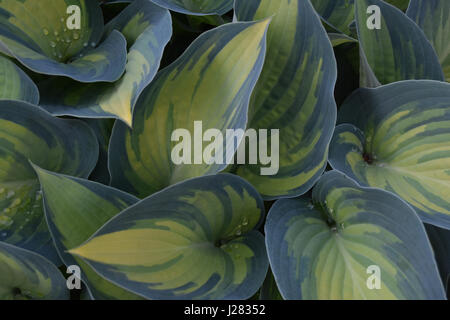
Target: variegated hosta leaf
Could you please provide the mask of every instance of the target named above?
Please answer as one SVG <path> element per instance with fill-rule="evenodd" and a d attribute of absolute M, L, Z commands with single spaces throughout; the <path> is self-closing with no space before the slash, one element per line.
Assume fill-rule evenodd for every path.
<path fill-rule="evenodd" d="M 392 194 L 379 189 L 363 188 L 339 172 L 333 171 L 325 174 L 313 189 L 312 200 L 307 198 L 278 200 L 270 210 L 265 227 L 267 249 L 272 270 L 281 293 L 287 299 L 445 299 L 445 295 L 431 247 L 422 224 L 412 208 L 399 198 Z"/>
<path fill-rule="evenodd" d="M 344 34 L 338 33 L 328 33 L 328 36 L 334 48 L 335 47 L 345 43 L 352 43 L 359 42 L 353 38 L 348 36 Z"/>
<path fill-rule="evenodd" d="M 450 84 L 443 82 L 421 80 L 423 81 L 404 81 L 374 89 L 359 89 L 341 107 L 338 120 L 341 125 L 336 129 L 330 149 L 330 164 L 336 169 L 342 171 L 362 184 L 387 190 L 397 194 L 413 206 L 425 222 L 450 229 Z"/>
<path fill-rule="evenodd" d="M 69 292 L 66 286 L 66 281 L 56 266 L 40 255 L 0 241 L 0 300 L 18 300 L 39 299 L 54 300 L 69 299 Z"/>
<path fill-rule="evenodd" d="M 354 19 L 354 0 L 311 0 L 311 2 L 317 12 L 322 18 L 326 23 L 338 31 L 342 32 L 349 35 L 351 32 L 350 25 Z"/>
<path fill-rule="evenodd" d="M 141 298 L 115 285 L 99 276 L 94 270 L 81 259 L 70 255 L 67 250 L 79 246 L 91 236 L 110 219 L 120 212 L 139 200 L 135 197 L 115 189 L 90 181 L 78 178 L 66 176 L 51 172 L 35 167 L 42 187 L 44 202 L 44 209 L 50 231 L 59 254 L 65 265 L 79 265 L 82 271 L 81 276 L 93 297 L 97 299 L 138 299 Z"/>
<path fill-rule="evenodd" d="M 448 292 L 450 288 L 450 258 L 449 260 L 450 252 L 450 230 L 440 228 L 427 224 L 425 226 L 432 246 L 434 251 L 436 260 L 440 271 L 441 278 Z"/>
<path fill-rule="evenodd" d="M 101 275 L 122 287 L 149 299 L 247 299 L 255 293 L 264 281 L 268 266 L 263 236 L 256 230 L 264 218 L 264 206 L 261 197 L 246 181 L 234 175 L 220 174 L 191 179 L 168 188 L 149 197 L 117 215 L 107 223 L 80 247 L 70 250 L 72 254 L 79 255 Z"/>
<path fill-rule="evenodd" d="M 249 98 L 261 71 L 265 54 L 266 31 L 269 23 L 267 19 L 259 22 L 227 24 L 204 33 L 196 39 L 181 57 L 158 74 L 155 79 L 144 91 L 137 102 L 134 117 L 135 121 L 132 130 L 122 123 L 117 122 L 114 127 L 109 150 L 109 166 L 112 178 L 112 185 L 139 196 L 144 197 L 174 183 L 193 177 L 217 173 L 225 168 L 227 159 L 218 160 L 209 165 L 209 158 L 198 165 L 197 157 L 203 157 L 203 152 L 195 153 L 198 139 L 203 140 L 203 135 L 193 131 L 195 122 L 201 121 L 203 132 L 212 129 L 218 129 L 225 136 L 228 129 L 246 129 Z M 192 156 L 190 160 L 176 166 L 172 160 L 173 148 L 182 142 L 172 142 L 172 135 L 176 129 L 188 129 L 193 141 L 188 148 Z M 235 144 L 225 151 L 227 139 L 223 139 L 222 152 L 216 152 L 219 158 L 221 153 L 234 155 L 237 148 Z M 210 145 L 204 142 L 203 146 Z"/>
<path fill-rule="evenodd" d="M 55 171 L 81 177 L 87 177 L 95 166 L 98 156 L 98 146 L 95 136 L 87 125 L 79 121 L 57 119 L 35 106 L 24 102 L 0 100 L 0 240 L 37 252 L 57 263 L 58 259 L 44 217 L 42 209 L 42 198 L 37 177 L 28 160 L 30 160 L 42 167 Z"/>
<path fill-rule="evenodd" d="M 355 7 L 357 31 L 361 48 L 361 59 L 367 61 L 368 67 L 373 74 L 381 84 L 386 84 L 402 80 L 417 79 L 429 79 L 442 81 L 444 77 L 438 58 L 433 48 L 420 28 L 400 10 L 380 0 L 358 0 Z M 374 4 L 380 8 L 381 18 L 381 29 L 369 29 L 367 23 L 371 15 L 367 13 L 368 7 Z M 365 86 L 373 86 L 373 81 L 368 81 L 362 78 L 361 83 Z"/>
<path fill-rule="evenodd" d="M 441 63 L 447 81 L 450 82 L 450 5 L 450 1 L 446 0 L 411 0 L 410 6 L 408 8 L 407 15 L 421 27 L 433 46 Z"/>
<path fill-rule="evenodd" d="M 0 55 L 0 99 L 5 100 L 19 100 L 35 104 L 39 103 L 39 92 L 36 86 L 30 78 L 23 71 L 7 58 Z"/>
<path fill-rule="evenodd" d="M 97 1 L 85 0 L 0 0 L 0 7 L 1 13 L 0 20 L 0 47 L 4 53 L 14 57 L 25 66 L 35 72 L 51 75 L 65 76 L 82 82 L 115 81 L 121 76 L 124 70 L 126 61 L 126 42 L 123 36 L 118 32 L 112 33 L 106 40 L 99 44 L 103 31 L 103 18 L 101 10 Z M 72 26 L 74 10 L 71 15 L 67 13 L 70 6 L 78 6 L 80 10 L 80 24 L 78 29 L 76 25 Z"/>
<path fill-rule="evenodd" d="M 171 18 L 168 11 L 153 4 L 148 0 L 135 0 L 106 26 L 106 34 L 110 34 L 114 30 L 120 31 L 126 38 L 129 46 L 128 59 L 125 69 L 125 73 L 119 81 L 113 84 L 107 83 L 81 84 L 69 79 L 55 79 L 45 82 L 40 89 L 43 93 L 41 104 L 45 109 L 55 115 L 71 115 L 80 117 L 103 118 L 107 117 L 120 119 L 131 127 L 133 110 L 140 93 L 149 84 L 156 74 L 159 67 L 164 48 L 170 39 L 172 32 Z"/>
<path fill-rule="evenodd" d="M 233 0 L 150 0 L 153 2 L 161 6 L 177 12 L 192 15 L 210 15 L 214 14 L 221 15 L 226 13 L 232 9 L 233 5 Z"/>
<path fill-rule="evenodd" d="M 274 15 L 268 31 L 268 47 L 264 67 L 253 94 L 249 109 L 249 128 L 260 129 L 279 129 L 279 171 L 274 175 L 262 175 L 261 168 L 268 165 L 246 165 L 238 166 L 236 173 L 251 182 L 266 199 L 297 196 L 309 190 L 322 173 L 326 166 L 328 147 L 336 120 L 336 106 L 333 95 L 336 78 L 336 63 L 330 42 L 318 16 L 308 0 L 282 0 L 278 1 L 262 0 L 236 0 L 235 5 L 236 18 L 242 21 L 257 20 Z M 276 143 L 269 138 L 270 144 Z"/>
<path fill-rule="evenodd" d="M 384 1 L 398 8 L 403 11 L 406 11 L 410 2 L 410 0 L 386 0 Z"/>

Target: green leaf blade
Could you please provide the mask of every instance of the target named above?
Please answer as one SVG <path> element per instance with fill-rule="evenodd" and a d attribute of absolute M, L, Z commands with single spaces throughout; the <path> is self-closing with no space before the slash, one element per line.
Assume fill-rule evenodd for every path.
<path fill-rule="evenodd" d="M 110 219 L 123 210 L 136 203 L 138 199 L 130 195 L 110 187 L 86 180 L 50 172 L 35 166 L 43 192 L 44 204 L 44 209 L 48 226 L 54 240 L 57 251 L 65 265 L 80 265 L 82 272 L 82 279 L 86 284 L 90 292 L 95 299 L 139 299 L 141 298 L 115 285 L 101 277 L 82 260 L 67 253 L 69 249 L 80 245 L 91 236 Z"/>
<path fill-rule="evenodd" d="M 43 257 L 37 254 L 0 241 L 0 300 L 26 300 L 30 299 L 45 300 L 64 300 L 69 299 L 69 292 L 66 286 L 66 281 L 56 266 Z"/>
<path fill-rule="evenodd" d="M 436 53 L 423 32 L 418 26 L 401 11 L 395 7 L 380 0 L 362 0 L 356 2 L 355 13 L 356 11 L 356 22 L 359 40 L 361 48 L 361 59 L 365 59 L 375 76 L 381 84 L 387 84 L 398 81 L 405 80 L 419 80 L 423 79 L 443 81 L 444 76 L 438 59 Z M 379 6 L 381 13 L 381 29 L 376 29 L 372 30 L 367 27 L 367 21 L 370 17 L 367 13 L 367 8 L 372 5 Z M 405 59 L 406 55 L 411 58 Z"/>
<path fill-rule="evenodd" d="M 109 153 L 109 166 L 112 178 L 112 185 L 142 198 L 177 182 L 194 177 L 218 173 L 227 167 L 223 158 L 222 162 L 195 164 L 191 156 L 190 162 L 177 165 L 172 161 L 172 151 L 176 143 L 172 141 L 172 133 L 178 129 L 186 129 L 194 139 L 194 126 L 196 121 L 202 121 L 203 131 L 214 128 L 220 130 L 224 137 L 227 129 L 244 129 L 246 125 L 249 99 L 262 68 L 265 51 L 265 38 L 269 19 L 260 22 L 227 24 L 204 33 L 196 39 L 180 58 L 171 65 L 158 73 L 154 81 L 144 90 L 137 103 L 134 116 L 136 120 L 132 130 L 121 123 L 116 123 L 113 130 Z M 222 147 L 224 156 L 227 152 L 225 143 Z M 238 147 L 234 146 L 232 152 L 233 155 Z"/>
<path fill-rule="evenodd" d="M 0 101 L 0 165 L 2 169 L 0 173 L 0 240 L 40 253 L 56 263 L 59 259 L 56 254 L 44 217 L 42 209 L 42 198 L 37 178 L 28 160 L 30 160 L 42 167 L 76 176 L 87 177 L 95 166 L 98 156 L 98 144 L 94 134 L 85 124 L 75 120 L 63 120 L 54 118 L 36 106 L 18 101 Z"/>
<path fill-rule="evenodd" d="M 111 84 L 81 84 L 69 79 L 56 79 L 45 82 L 39 87 L 43 93 L 43 100 L 40 105 L 54 115 L 69 115 L 78 117 L 99 118 L 118 118 L 131 127 L 134 107 L 139 96 L 143 90 L 153 79 L 159 67 L 164 48 L 170 39 L 172 34 L 171 17 L 168 11 L 157 6 L 146 0 L 139 0 L 134 2 L 126 8 L 106 26 L 105 34 L 120 31 L 125 37 L 129 47 L 124 75 L 115 83 Z M 58 88 L 57 93 L 54 88 Z"/>
<path fill-rule="evenodd" d="M 404 201 L 390 193 L 378 189 L 362 188 L 339 172 L 333 171 L 325 174 L 313 190 L 312 201 L 306 198 L 279 200 L 270 210 L 265 228 L 269 259 L 279 288 L 285 299 L 378 299 L 446 299 L 431 248 L 423 226 L 414 211 Z M 371 274 L 366 271 L 372 265 L 380 268 L 380 289 L 370 289 L 367 283 Z"/>
<path fill-rule="evenodd" d="M 353 178 L 363 185 L 380 188 L 395 193 L 412 205 L 424 222 L 450 229 L 450 204 L 448 196 L 450 192 L 450 176 L 449 167 L 450 148 L 449 144 L 450 132 L 450 85 L 443 82 L 423 81 L 404 81 L 374 89 L 361 89 L 355 92 L 344 104 L 339 113 L 338 123 L 330 149 L 330 163 L 332 167 L 341 171 Z"/>
<path fill-rule="evenodd" d="M 235 4 L 236 16 L 238 20 L 255 20 L 274 15 L 268 31 L 268 47 L 264 68 L 253 93 L 249 109 L 249 121 L 248 128 L 257 129 L 279 129 L 279 170 L 273 175 L 261 175 L 262 165 L 238 165 L 236 173 L 254 185 L 266 200 L 297 196 L 308 191 L 326 168 L 328 147 L 336 119 L 336 106 L 333 95 L 337 71 L 332 46 L 318 16 L 309 2 L 302 0 L 289 1 L 283 0 L 275 2 L 266 0 L 258 1 L 237 0 Z M 278 141 L 267 138 L 272 144 Z"/>
<path fill-rule="evenodd" d="M 160 6 L 180 13 L 192 15 L 214 15 L 212 14 L 222 15 L 226 13 L 232 9 L 233 4 L 233 0 L 150 0 Z"/>
<path fill-rule="evenodd" d="M 255 293 L 264 281 L 268 265 L 263 236 L 256 230 L 261 223 L 264 215 L 264 206 L 261 197 L 249 184 L 239 177 L 226 174 L 191 179 L 170 187 L 145 199 L 113 218 L 80 247 L 70 250 L 72 254 L 79 255 L 101 275 L 127 289 L 149 299 L 247 299 Z"/>

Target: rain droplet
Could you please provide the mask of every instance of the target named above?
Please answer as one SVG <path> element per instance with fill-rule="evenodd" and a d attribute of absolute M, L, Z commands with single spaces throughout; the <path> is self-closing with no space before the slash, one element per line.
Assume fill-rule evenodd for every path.
<path fill-rule="evenodd" d="M 58 31 L 54 31 L 54 35 L 57 36 L 59 35 Z"/>
<path fill-rule="evenodd" d="M 60 19 L 61 22 L 64 22 L 65 20 L 64 16 L 63 18 L 62 16 Z"/>
<path fill-rule="evenodd" d="M 49 35 L 49 33 L 48 29 L 45 29 L 44 27 L 43 31 L 44 35 L 47 35 L 45 36 Z"/>
<path fill-rule="evenodd" d="M 309 209 L 312 210 L 314 209 L 314 204 L 310 203 L 308 206 Z"/>
<path fill-rule="evenodd" d="M 235 236 L 240 236 L 242 233 L 242 231 L 238 229 L 235 233 L 237 235 Z"/>
<path fill-rule="evenodd" d="M 242 222 L 243 227 L 244 226 L 247 226 L 248 225 L 248 221 L 245 217 Z"/>
<path fill-rule="evenodd" d="M 84 45 L 82 46 L 87 47 L 88 45 L 88 43 L 86 42 L 82 44 Z"/>
<path fill-rule="evenodd" d="M 73 35 L 73 39 L 76 40 L 80 39 L 79 38 L 79 34 L 78 33 L 74 33 Z"/>
<path fill-rule="evenodd" d="M 91 44 L 91 47 L 95 47 L 96 45 L 96 43 L 95 42 L 91 42 L 90 46 Z"/>
<path fill-rule="evenodd" d="M 53 41 L 51 41 L 50 44 L 51 47 L 54 48 L 56 47 L 56 43 Z"/>

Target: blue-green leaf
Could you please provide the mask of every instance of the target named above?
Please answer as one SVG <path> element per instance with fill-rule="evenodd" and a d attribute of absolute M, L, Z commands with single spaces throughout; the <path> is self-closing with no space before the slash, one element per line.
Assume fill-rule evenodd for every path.
<path fill-rule="evenodd" d="M 56 266 L 40 255 L 0 241 L 0 300 L 26 300 L 30 299 L 47 300 L 60 300 L 69 298 L 69 292 L 66 286 L 66 281 Z"/>
<path fill-rule="evenodd" d="M 211 15 L 215 14 L 220 15 L 224 14 L 231 10 L 233 5 L 233 0 L 150 0 L 162 7 L 178 12 L 191 15 Z"/>
<path fill-rule="evenodd" d="M 277 154 L 272 154 L 272 172 L 263 175 L 262 168 L 270 166 L 259 163 L 256 165 L 248 163 L 237 167 L 236 173 L 254 185 L 266 200 L 284 197 L 293 197 L 304 193 L 310 189 L 326 168 L 328 148 L 336 120 L 336 105 L 333 97 L 337 71 L 332 46 L 318 16 L 308 0 L 236 0 L 235 5 L 235 14 L 238 20 L 249 21 L 273 16 L 268 32 L 267 53 L 263 70 L 253 93 L 249 108 L 249 122 L 248 127 L 257 130 L 279 130 L 279 141 L 269 136 L 267 144 L 271 146 L 279 143 L 279 163 L 275 164 Z M 259 135 L 259 141 L 264 139 Z M 276 165 L 280 168 L 276 172 Z M 259 143 L 259 149 L 263 144 Z"/>
<path fill-rule="evenodd" d="M 49 75 L 65 76 L 83 82 L 116 81 L 123 73 L 126 61 L 126 40 L 119 32 L 112 33 L 106 40 L 99 44 L 103 31 L 103 18 L 101 10 L 97 1 L 85 0 L 2 0 L 0 4 L 0 46 L 5 54 L 12 56 L 32 71 Z M 69 30 L 66 22 L 71 16 L 65 12 L 71 4 L 80 7 L 80 29 Z"/>
<path fill-rule="evenodd" d="M 330 163 L 332 167 L 343 172 L 363 185 L 381 188 L 395 193 L 412 205 L 425 222 L 450 229 L 450 145 L 450 84 L 436 81 L 411 81 L 400 82 L 373 89 L 359 89 L 346 100 L 340 110 L 338 120 L 339 125 L 336 129 L 330 149 Z"/>
<path fill-rule="evenodd" d="M 191 179 L 170 187 L 147 198 L 120 213 L 108 222 L 85 243 L 79 247 L 72 249 L 70 253 L 80 256 L 102 276 L 114 283 L 144 297 L 152 299 L 247 299 L 254 295 L 263 282 L 267 272 L 268 265 L 263 236 L 256 230 L 264 219 L 264 204 L 258 193 L 246 182 L 237 176 L 226 174 L 215 175 Z"/>
<path fill-rule="evenodd" d="M 436 53 L 423 32 L 418 26 L 401 11 L 395 7 L 380 0 L 360 0 L 355 2 L 356 22 L 361 51 L 361 59 L 366 63 L 381 84 L 386 84 L 402 80 L 419 79 L 444 80 L 444 76 Z M 380 8 L 381 20 L 381 29 L 372 29 L 367 28 L 367 22 L 370 16 L 367 12 L 368 6 L 375 5 Z M 362 85 L 368 86 L 375 81 L 368 82 L 362 79 Z"/>
<path fill-rule="evenodd" d="M 41 106 L 54 115 L 70 115 L 78 117 L 103 118 L 116 118 L 121 120 L 131 127 L 134 107 L 139 96 L 145 87 L 152 81 L 158 70 L 164 48 L 170 39 L 172 34 L 171 18 L 168 10 L 159 7 L 147 0 L 136 0 L 127 7 L 106 26 L 105 35 L 114 34 L 119 30 L 125 37 L 129 47 L 124 75 L 116 83 L 88 84 L 78 83 L 69 79 L 54 79 L 43 83 L 40 87 L 42 94 Z"/>
<path fill-rule="evenodd" d="M 19 100 L 35 104 L 39 103 L 39 92 L 36 86 L 30 78 L 18 67 L 10 60 L 6 57 L 0 56 L 0 99 L 9 100 Z"/>
<path fill-rule="evenodd" d="M 2 100 L 0 105 L 0 240 L 40 253 L 57 264 L 58 260 L 45 220 L 42 209 L 42 198 L 37 177 L 28 160 L 30 160 L 44 168 L 54 171 L 82 177 L 87 177 L 95 166 L 98 156 L 98 146 L 95 136 L 88 126 L 79 121 L 54 118 L 46 112 L 33 105 L 24 102 Z"/>
<path fill-rule="evenodd" d="M 138 299 L 141 298 L 111 283 L 100 276 L 82 260 L 67 253 L 69 249 L 80 245 L 91 236 L 110 219 L 123 210 L 137 202 L 137 198 L 115 189 L 91 181 L 50 172 L 35 166 L 43 192 L 44 204 L 44 210 L 50 231 L 58 252 L 65 265 L 79 265 L 82 271 L 81 276 L 92 296 L 97 299 Z"/>
<path fill-rule="evenodd" d="M 313 189 L 312 198 L 286 199 L 277 201 L 269 212 L 265 226 L 266 242 L 270 263 L 282 296 L 287 299 L 436 299 L 445 299 L 445 294 L 430 244 L 423 225 L 412 208 L 399 198 L 391 193 L 379 189 L 365 188 L 361 187 L 338 171 L 332 171 L 325 174 Z"/>
<path fill-rule="evenodd" d="M 226 168 L 227 159 L 221 159 L 210 164 L 206 160 L 197 165 L 193 159 L 176 165 L 172 160 L 173 148 L 179 143 L 171 140 L 176 129 L 185 129 L 194 140 L 198 138 L 195 132 L 195 123 L 201 121 L 202 130 L 217 129 L 226 137 L 226 130 L 237 129 L 244 129 L 246 125 L 249 99 L 262 68 L 265 52 L 266 31 L 270 21 L 266 19 L 258 22 L 226 24 L 204 33 L 194 41 L 181 57 L 168 67 L 158 73 L 155 79 L 144 91 L 137 102 L 134 117 L 133 130 L 121 122 L 116 122 L 111 139 L 109 154 L 109 164 L 112 180 L 112 185 L 142 198 L 175 183 L 189 178 L 216 173 Z M 234 155 L 237 145 L 227 146 L 224 140 L 217 153 L 220 159 L 220 152 L 225 156 Z M 194 148 L 198 141 L 187 146 L 191 155 L 195 154 Z M 195 157 L 204 156 L 203 152 L 198 152 Z M 201 135 L 203 146 L 208 146 Z"/>
<path fill-rule="evenodd" d="M 450 5 L 450 1 L 446 0 L 411 0 L 410 4 L 407 11 L 407 15 L 421 27 L 435 49 L 444 72 L 444 74 L 448 82 L 450 82 Z"/>

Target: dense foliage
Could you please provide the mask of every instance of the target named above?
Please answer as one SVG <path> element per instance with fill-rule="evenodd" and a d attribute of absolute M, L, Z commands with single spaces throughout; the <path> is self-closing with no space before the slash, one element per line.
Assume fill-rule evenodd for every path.
<path fill-rule="evenodd" d="M 450 1 L 446 0 L 51 0 L 0 0 L 0 299 L 445 299 L 450 283 L 450 51 Z M 258 138 L 245 134 L 228 143 L 230 132 L 254 132 Z"/>

